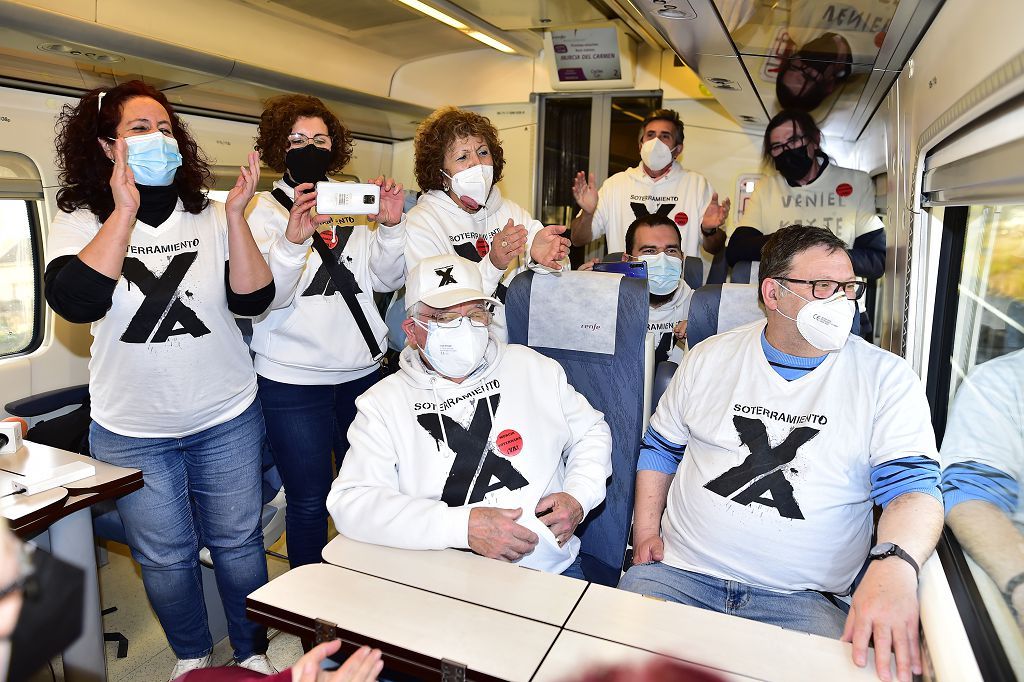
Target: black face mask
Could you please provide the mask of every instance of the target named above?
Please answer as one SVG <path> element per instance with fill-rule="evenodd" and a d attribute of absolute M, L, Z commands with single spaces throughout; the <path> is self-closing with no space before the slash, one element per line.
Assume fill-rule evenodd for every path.
<path fill-rule="evenodd" d="M 311 183 L 325 180 L 327 171 L 332 155 L 330 150 L 319 148 L 312 144 L 308 144 L 303 147 L 287 150 L 285 157 L 285 162 L 289 175 L 296 184 Z"/>
<path fill-rule="evenodd" d="M 774 164 L 776 168 L 790 184 L 794 184 L 807 175 L 811 168 L 813 161 L 807 154 L 807 148 L 805 144 L 802 146 L 785 150 L 774 158 Z"/>
<path fill-rule="evenodd" d="M 32 556 L 34 571 L 23 590 L 23 604 L 11 638 L 11 656 L 9 679 L 14 681 L 27 679 L 52 657 L 72 644 L 81 634 L 84 593 L 84 570 L 37 549 Z"/>

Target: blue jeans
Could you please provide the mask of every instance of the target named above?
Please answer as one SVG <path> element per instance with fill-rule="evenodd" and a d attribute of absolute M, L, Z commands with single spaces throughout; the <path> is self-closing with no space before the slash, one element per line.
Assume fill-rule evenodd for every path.
<path fill-rule="evenodd" d="M 297 385 L 282 383 L 258 376 L 259 393 L 268 437 L 276 464 L 283 482 L 287 501 L 286 534 L 289 561 L 291 568 L 322 561 L 321 554 L 327 540 L 327 516 L 326 499 L 336 473 L 332 461 L 332 450 L 339 466 L 349 447 L 347 431 L 356 414 L 355 400 L 379 379 L 379 373 L 375 372 L 365 377 L 337 385 Z"/>
<path fill-rule="evenodd" d="M 268 581 L 261 523 L 262 495 L 261 450 L 266 431 L 258 399 L 238 417 L 184 438 L 140 438 L 118 435 L 93 422 L 90 428 L 90 448 L 95 458 L 115 465 L 142 469 L 145 487 L 116 501 L 133 557 L 141 566 L 145 591 L 177 658 L 198 658 L 213 650 L 204 602 L 198 553 L 201 543 L 210 549 L 236 660 L 267 651 L 266 629 L 245 619 L 245 596 Z"/>
<path fill-rule="evenodd" d="M 810 591 L 787 593 L 774 592 L 735 581 L 721 579 L 680 569 L 661 563 L 651 563 L 631 567 L 620 580 L 618 587 L 624 590 L 787 628 L 837 639 L 842 636 L 847 612 L 821 593 Z"/>
<path fill-rule="evenodd" d="M 587 579 L 582 570 L 582 564 L 581 566 L 582 557 L 579 553 L 576 558 L 561 574 L 561 575 L 586 581 Z"/>

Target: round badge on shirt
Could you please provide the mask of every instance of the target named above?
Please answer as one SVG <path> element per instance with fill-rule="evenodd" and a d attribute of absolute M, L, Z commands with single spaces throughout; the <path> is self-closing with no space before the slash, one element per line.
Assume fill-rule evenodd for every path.
<path fill-rule="evenodd" d="M 338 242 L 338 238 L 335 230 L 325 230 L 320 232 L 321 237 L 328 247 L 332 249 L 336 246 Z"/>
<path fill-rule="evenodd" d="M 513 457 L 521 452 L 523 445 L 523 441 L 522 437 L 517 431 L 510 429 L 506 429 L 499 433 L 495 442 L 500 453 L 509 457 Z"/>
<path fill-rule="evenodd" d="M 484 237 L 478 237 L 475 244 L 475 247 L 478 253 L 481 257 L 485 257 L 489 253 L 490 247 L 488 243 Z"/>
<path fill-rule="evenodd" d="M 688 222 L 689 218 L 685 212 L 679 212 L 675 214 L 674 219 L 677 225 L 681 226 L 685 226 Z"/>
<path fill-rule="evenodd" d="M 853 190 L 852 186 L 848 183 L 841 183 L 836 187 L 835 192 L 838 196 L 845 198 L 853 194 Z"/>

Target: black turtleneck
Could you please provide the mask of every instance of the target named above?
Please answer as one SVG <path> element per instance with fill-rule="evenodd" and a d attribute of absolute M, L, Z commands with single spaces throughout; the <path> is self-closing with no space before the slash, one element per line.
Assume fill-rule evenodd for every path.
<path fill-rule="evenodd" d="M 178 195 L 176 187 L 172 184 L 167 186 L 149 186 L 136 184 L 140 197 L 140 205 L 136 215 L 137 220 L 154 227 L 158 227 L 170 217 L 178 203 Z"/>

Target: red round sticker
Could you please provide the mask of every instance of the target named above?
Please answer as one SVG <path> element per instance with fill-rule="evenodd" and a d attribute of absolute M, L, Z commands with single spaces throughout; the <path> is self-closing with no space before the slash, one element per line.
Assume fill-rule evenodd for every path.
<path fill-rule="evenodd" d="M 338 239 L 335 230 L 325 230 L 319 233 L 323 240 L 329 248 L 333 249 L 338 243 Z"/>
<path fill-rule="evenodd" d="M 489 253 L 490 247 L 487 241 L 482 237 L 478 237 L 478 238 L 475 244 L 476 249 L 481 258 L 485 256 Z"/>
<path fill-rule="evenodd" d="M 680 212 L 674 215 L 674 219 L 677 225 L 684 226 L 688 223 L 689 219 L 685 212 Z"/>
<path fill-rule="evenodd" d="M 841 183 L 836 187 L 835 191 L 838 196 L 843 197 L 848 197 L 853 193 L 853 189 L 851 185 L 847 183 Z"/>
<path fill-rule="evenodd" d="M 510 429 L 506 429 L 499 433 L 496 442 L 499 451 L 504 455 L 510 457 L 517 455 L 521 452 L 523 445 L 523 440 L 521 436 L 517 431 Z"/>
<path fill-rule="evenodd" d="M 876 48 L 881 48 L 886 36 L 886 31 L 882 31 L 877 33 L 874 37 L 874 44 Z"/>

